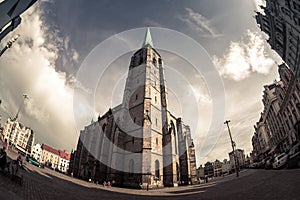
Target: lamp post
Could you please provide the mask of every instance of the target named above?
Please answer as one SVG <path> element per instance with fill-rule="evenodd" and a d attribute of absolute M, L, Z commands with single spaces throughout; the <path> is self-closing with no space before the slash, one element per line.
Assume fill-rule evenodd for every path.
<path fill-rule="evenodd" d="M 15 121 L 16 121 L 21 110 L 24 104 L 26 99 L 29 99 L 27 94 L 23 94 L 24 99 L 21 103 L 18 110 L 16 115 L 14 119 L 12 120 Z"/>
<path fill-rule="evenodd" d="M 18 33 L 17 35 L 7 42 L 7 44 L 0 52 L 0 58 L 4 52 L 8 49 L 11 48 L 12 44 L 16 41 L 18 40 L 16 39 L 18 39 L 20 35 Z"/>
<path fill-rule="evenodd" d="M 235 149 L 236 144 L 235 143 L 232 139 L 231 130 L 230 132 L 229 124 L 230 120 L 227 120 L 223 123 L 227 125 L 228 130 L 231 142 L 233 153 L 235 165 L 236 176 L 239 177 L 239 175 L 237 163 L 237 159 Z"/>

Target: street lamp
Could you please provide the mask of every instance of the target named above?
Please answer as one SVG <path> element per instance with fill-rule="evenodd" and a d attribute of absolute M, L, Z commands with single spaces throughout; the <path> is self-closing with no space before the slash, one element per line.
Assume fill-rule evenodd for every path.
<path fill-rule="evenodd" d="M 11 48 L 12 44 L 16 41 L 18 40 L 16 39 L 18 39 L 20 35 L 18 33 L 17 35 L 7 42 L 7 44 L 0 52 L 0 58 L 4 52 L 8 49 Z"/>
<path fill-rule="evenodd" d="M 239 177 L 239 175 L 237 163 L 238 162 L 237 159 L 235 149 L 236 144 L 235 143 L 232 139 L 231 132 L 229 126 L 229 124 L 230 120 L 227 120 L 223 123 L 227 125 L 228 130 L 231 142 L 233 153 L 235 165 L 236 176 Z"/>
<path fill-rule="evenodd" d="M 24 104 L 26 99 L 30 99 L 29 98 L 27 94 L 23 94 L 24 99 L 21 103 L 18 110 L 16 115 L 14 119 L 12 120 L 15 121 L 16 121 L 21 110 Z"/>

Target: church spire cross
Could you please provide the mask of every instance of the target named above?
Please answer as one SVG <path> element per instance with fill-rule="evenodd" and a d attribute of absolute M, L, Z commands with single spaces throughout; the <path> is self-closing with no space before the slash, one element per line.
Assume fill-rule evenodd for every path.
<path fill-rule="evenodd" d="M 142 47 L 146 46 L 147 45 L 151 45 L 149 46 L 153 47 L 153 43 L 150 31 L 150 29 L 148 26 L 147 29 L 144 40 Z"/>

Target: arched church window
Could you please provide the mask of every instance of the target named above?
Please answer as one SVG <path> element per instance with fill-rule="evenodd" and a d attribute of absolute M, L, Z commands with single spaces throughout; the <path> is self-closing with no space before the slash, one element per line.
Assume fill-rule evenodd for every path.
<path fill-rule="evenodd" d="M 105 132 L 106 128 L 106 124 L 107 123 L 103 124 L 102 129 L 103 132 Z"/>
<path fill-rule="evenodd" d="M 157 64 L 157 62 L 155 58 L 153 58 L 152 62 L 155 67 Z"/>
<path fill-rule="evenodd" d="M 138 65 L 141 65 L 143 62 L 143 57 L 139 57 L 139 61 Z"/>
<path fill-rule="evenodd" d="M 158 60 L 159 64 L 162 64 L 162 61 L 160 57 Z"/>
<path fill-rule="evenodd" d="M 156 179 L 160 179 L 160 173 L 159 168 L 160 170 L 160 164 L 158 160 L 156 160 L 155 163 L 155 177 Z"/>

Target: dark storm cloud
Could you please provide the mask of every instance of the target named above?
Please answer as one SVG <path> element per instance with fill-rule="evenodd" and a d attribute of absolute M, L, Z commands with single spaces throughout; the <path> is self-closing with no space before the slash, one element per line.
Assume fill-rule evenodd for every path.
<path fill-rule="evenodd" d="M 256 28 L 255 22 L 252 17 L 254 14 L 254 3 L 251 1 L 229 0 L 224 1 L 214 0 L 191 0 L 185 1 L 175 0 L 167 1 L 157 0 L 153 1 L 125 0 L 121 1 L 117 0 L 105 1 L 91 0 L 87 1 L 75 0 L 65 0 L 63 1 L 54 1 L 45 6 L 49 11 L 47 16 L 51 22 L 57 25 L 59 30 L 64 34 L 69 36 L 72 42 L 75 47 L 83 57 L 94 47 L 99 43 L 105 39 L 116 33 L 130 29 L 149 25 L 160 26 L 180 31 L 194 38 L 207 49 L 212 54 L 220 54 L 222 50 L 228 46 L 230 41 L 236 39 L 242 35 L 249 26 Z M 181 20 L 177 17 L 187 15 L 187 9 L 191 9 L 196 13 L 200 14 L 210 21 L 212 28 L 225 37 L 214 39 L 203 38 L 197 31 L 191 29 Z"/>

